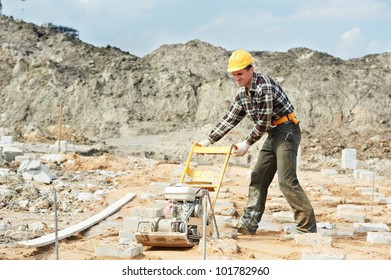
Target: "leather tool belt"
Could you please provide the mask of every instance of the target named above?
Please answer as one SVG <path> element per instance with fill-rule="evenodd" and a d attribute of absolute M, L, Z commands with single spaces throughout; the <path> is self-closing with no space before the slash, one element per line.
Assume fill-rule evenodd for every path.
<path fill-rule="evenodd" d="M 299 122 L 295 116 L 295 113 L 293 112 L 290 113 L 282 116 L 276 120 L 273 121 L 271 125 L 274 127 L 287 122 L 293 122 L 294 124 L 298 124 Z"/>

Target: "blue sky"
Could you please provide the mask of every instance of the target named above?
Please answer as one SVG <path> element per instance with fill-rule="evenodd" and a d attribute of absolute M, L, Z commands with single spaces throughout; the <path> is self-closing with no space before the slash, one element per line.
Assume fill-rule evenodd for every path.
<path fill-rule="evenodd" d="M 50 22 L 54 24 L 68 26 L 79 30 L 81 40 L 99 47 L 110 45 L 141 57 L 152 52 L 164 44 L 185 43 L 190 40 L 198 39 L 228 50 L 242 48 L 252 51 L 284 51 L 296 47 L 306 47 L 345 59 L 355 58 L 374 53 L 391 52 L 391 46 L 391 0 L 227 0 L 75 0 L 1 0 L 3 7 L 2 14 L 40 25 Z"/>

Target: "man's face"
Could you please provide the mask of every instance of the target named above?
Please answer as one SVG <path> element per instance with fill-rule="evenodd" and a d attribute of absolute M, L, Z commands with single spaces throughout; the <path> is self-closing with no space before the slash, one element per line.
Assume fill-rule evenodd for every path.
<path fill-rule="evenodd" d="M 235 80 L 237 84 L 237 85 L 241 87 L 244 86 L 249 89 L 250 87 L 251 89 L 251 83 L 253 75 L 253 68 L 248 69 L 250 70 L 243 69 L 236 71 L 232 72 L 232 75 Z"/>

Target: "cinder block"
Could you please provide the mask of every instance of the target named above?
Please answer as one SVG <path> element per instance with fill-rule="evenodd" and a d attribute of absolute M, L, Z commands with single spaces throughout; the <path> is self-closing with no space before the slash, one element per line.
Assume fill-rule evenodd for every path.
<path fill-rule="evenodd" d="M 143 200 L 152 200 L 156 198 L 157 196 L 155 194 L 147 193 L 141 193 L 140 195 L 140 199 Z"/>
<path fill-rule="evenodd" d="M 342 204 L 337 206 L 337 210 L 338 212 L 347 211 L 365 211 L 367 210 L 365 206 L 360 205 L 348 204 Z"/>
<path fill-rule="evenodd" d="M 356 169 L 356 157 L 357 153 L 356 149 L 343 149 L 342 152 L 342 157 L 341 168 L 350 169 Z"/>
<path fill-rule="evenodd" d="M 223 227 L 228 228 L 232 227 L 233 223 L 233 218 L 229 216 L 219 215 L 215 215 L 217 227 L 220 228 L 220 227 L 223 228 Z"/>
<path fill-rule="evenodd" d="M 235 206 L 233 202 L 219 202 L 217 201 L 215 205 L 214 212 L 219 215 L 230 216 L 232 216 L 236 215 L 237 211 L 236 212 Z"/>
<path fill-rule="evenodd" d="M 374 201 L 375 203 L 386 204 L 390 204 L 391 202 L 391 197 L 374 197 Z"/>
<path fill-rule="evenodd" d="M 55 142 L 55 144 L 49 146 L 49 154 L 53 154 L 66 153 L 68 150 L 68 145 L 67 141 L 63 140 L 61 141 L 60 142 L 60 146 L 58 145 L 58 141 Z"/>
<path fill-rule="evenodd" d="M 134 242 L 138 243 L 137 242 L 136 238 L 135 240 L 134 232 L 132 231 L 120 230 L 119 233 L 119 243 L 122 244 L 128 244 Z"/>
<path fill-rule="evenodd" d="M 143 245 L 141 244 L 134 243 L 122 245 L 120 244 L 115 244 L 115 245 L 107 243 L 103 243 L 95 247 L 94 254 L 95 257 L 117 258 L 121 259 L 126 258 L 133 257 L 143 253 Z"/>
<path fill-rule="evenodd" d="M 368 232 L 367 235 L 367 240 L 371 245 L 376 244 L 391 244 L 391 232 Z"/>
<path fill-rule="evenodd" d="M 324 229 L 333 230 L 335 228 L 334 224 L 333 224 L 329 222 L 321 222 L 317 223 L 317 228 L 320 229 Z"/>
<path fill-rule="evenodd" d="M 352 179 L 347 177 L 344 175 L 340 176 L 333 177 L 335 183 L 338 184 L 352 184 Z"/>
<path fill-rule="evenodd" d="M 343 201 L 345 200 L 340 197 L 336 197 L 327 195 L 323 195 L 320 197 L 320 201 L 328 203 L 337 204 L 345 202 Z"/>
<path fill-rule="evenodd" d="M 360 179 L 360 175 L 362 172 L 366 172 L 369 170 L 355 169 L 353 172 L 353 174 L 354 178 L 359 179 Z"/>
<path fill-rule="evenodd" d="M 354 189 L 360 193 L 376 192 L 379 190 L 377 188 L 367 187 L 358 187 Z"/>
<path fill-rule="evenodd" d="M 137 217 L 125 217 L 123 221 L 123 230 L 125 231 L 132 232 L 136 232 L 138 227 L 139 223 L 146 220 L 145 218 Z"/>
<path fill-rule="evenodd" d="M 23 151 L 20 149 L 13 147 L 3 147 L 3 151 L 2 152 L 4 160 L 9 162 L 14 161 L 16 156 L 18 156 L 23 155 Z"/>
<path fill-rule="evenodd" d="M 375 178 L 375 173 L 370 171 L 363 171 L 365 172 L 361 172 L 359 176 L 359 179 L 365 180 L 369 182 L 372 182 Z"/>
<path fill-rule="evenodd" d="M 13 137 L 11 136 L 1 136 L 0 141 L 3 144 L 9 145 L 13 144 Z"/>
<path fill-rule="evenodd" d="M 333 241 L 332 237 L 328 236 L 324 236 L 318 233 L 305 233 L 303 234 L 297 234 L 295 235 L 295 239 L 296 245 L 302 245 L 321 246 L 325 245 L 329 246 L 332 246 Z"/>
<path fill-rule="evenodd" d="M 368 220 L 365 213 L 359 213 L 351 211 L 343 211 L 345 212 L 341 212 L 337 213 L 337 216 L 347 221 L 354 222 L 364 223 Z"/>
<path fill-rule="evenodd" d="M 296 230 L 296 224 L 292 224 L 294 223 L 290 224 L 285 224 L 283 228 L 285 234 L 290 234 L 295 232 Z"/>
<path fill-rule="evenodd" d="M 168 201 L 169 200 L 161 199 L 157 199 L 159 200 L 155 200 L 148 202 L 148 207 L 153 208 L 158 208 L 165 209 L 167 205 Z"/>
<path fill-rule="evenodd" d="M 337 216 L 348 221 L 362 223 L 366 222 L 367 220 L 366 214 L 367 210 L 365 206 L 349 204 L 342 204 L 337 206 Z"/>
<path fill-rule="evenodd" d="M 52 179 L 50 175 L 49 175 L 45 172 L 40 172 L 40 173 L 33 175 L 33 180 L 39 182 L 47 184 L 50 184 L 52 181 Z"/>
<path fill-rule="evenodd" d="M 386 224 L 382 223 L 354 223 L 354 231 L 358 233 L 367 232 L 375 232 L 373 231 L 379 232 L 383 232 L 388 231 L 388 227 Z"/>
<path fill-rule="evenodd" d="M 373 196 L 375 198 L 380 199 L 385 198 L 385 195 L 381 193 L 370 191 L 364 191 L 366 192 L 361 192 L 361 195 L 366 196 Z"/>
<path fill-rule="evenodd" d="M 322 176 L 327 177 L 333 177 L 333 176 L 338 174 L 338 172 L 334 169 L 321 169 L 321 172 Z"/>
<path fill-rule="evenodd" d="M 25 171 L 39 171 L 41 168 L 41 162 L 38 160 L 25 160 L 23 161 L 22 161 L 18 169 L 18 170 L 19 173 L 23 173 Z"/>
<path fill-rule="evenodd" d="M 282 222 L 295 222 L 293 212 L 289 211 L 290 212 L 284 211 L 286 212 L 276 212 L 272 214 L 274 220 Z"/>
<path fill-rule="evenodd" d="M 11 171 L 7 168 L 0 168 L 0 177 L 2 177 L 7 176 L 10 172 Z"/>
<path fill-rule="evenodd" d="M 136 216 L 143 218 L 159 218 L 163 216 L 163 210 L 160 208 L 132 208 L 131 211 L 131 216 L 135 217 Z"/>
<path fill-rule="evenodd" d="M 328 251 L 315 252 L 308 250 L 304 250 L 302 254 L 302 260 L 346 260 L 346 254 L 336 252 Z"/>
<path fill-rule="evenodd" d="M 30 156 L 26 155 L 22 155 L 20 156 L 16 156 L 15 159 L 16 162 L 30 161 L 34 159 Z"/>

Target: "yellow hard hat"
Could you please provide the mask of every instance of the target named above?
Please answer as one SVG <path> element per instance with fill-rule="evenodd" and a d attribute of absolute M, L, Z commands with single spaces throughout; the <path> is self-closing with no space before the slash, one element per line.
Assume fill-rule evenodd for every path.
<path fill-rule="evenodd" d="M 254 62 L 254 59 L 249 52 L 246 51 L 241 49 L 237 49 L 239 50 L 234 51 L 230 57 L 229 61 L 228 66 L 227 72 L 232 72 L 246 68 L 246 67 Z"/>

